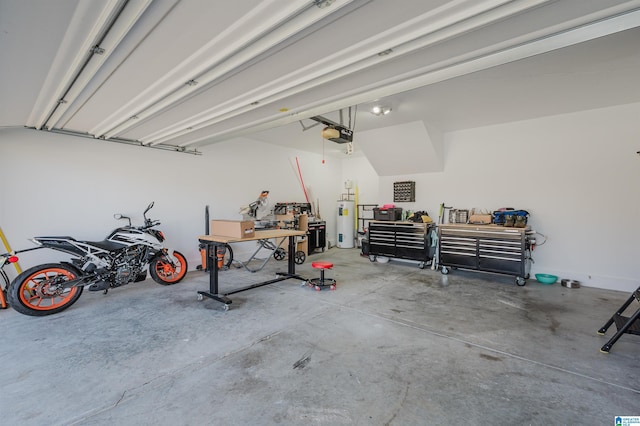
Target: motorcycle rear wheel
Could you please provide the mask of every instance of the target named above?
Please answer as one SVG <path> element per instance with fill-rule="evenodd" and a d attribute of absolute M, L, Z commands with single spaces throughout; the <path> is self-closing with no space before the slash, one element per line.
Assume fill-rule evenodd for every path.
<path fill-rule="evenodd" d="M 158 283 L 164 285 L 171 285 L 180 282 L 186 275 L 188 268 L 187 261 L 183 254 L 177 251 L 173 251 L 173 256 L 178 262 L 172 262 L 164 256 L 156 258 L 149 266 L 149 271 L 153 280 Z"/>
<path fill-rule="evenodd" d="M 51 263 L 33 267 L 19 274 L 6 291 L 10 307 L 23 314 L 33 316 L 42 316 L 54 314 L 63 311 L 75 303 L 82 294 L 83 286 L 63 289 L 56 288 L 60 282 L 73 280 L 78 277 L 77 271 L 68 265 L 57 263 Z"/>

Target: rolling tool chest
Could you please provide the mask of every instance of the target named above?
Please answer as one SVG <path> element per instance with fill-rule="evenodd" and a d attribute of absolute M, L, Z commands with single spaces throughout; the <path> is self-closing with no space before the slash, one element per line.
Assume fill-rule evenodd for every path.
<path fill-rule="evenodd" d="M 308 223 L 308 229 L 307 233 L 308 243 L 308 253 L 313 254 L 317 249 L 321 249 L 322 253 L 325 251 L 326 243 L 326 221 L 314 221 Z"/>
<path fill-rule="evenodd" d="M 424 268 L 426 262 L 430 261 L 433 257 L 430 251 L 430 231 L 432 224 L 422 223 L 391 221 L 375 221 L 373 220 L 369 222 L 369 258 L 372 262 L 376 260 L 376 256 L 380 256 L 405 259 L 419 261 L 419 268 Z"/>
<path fill-rule="evenodd" d="M 439 262 L 442 267 L 442 273 L 447 274 L 451 267 L 511 275 L 515 276 L 516 284 L 520 286 L 525 285 L 529 275 L 531 259 L 529 237 L 531 232 L 529 227 L 517 228 L 494 225 L 445 224 L 439 226 Z"/>

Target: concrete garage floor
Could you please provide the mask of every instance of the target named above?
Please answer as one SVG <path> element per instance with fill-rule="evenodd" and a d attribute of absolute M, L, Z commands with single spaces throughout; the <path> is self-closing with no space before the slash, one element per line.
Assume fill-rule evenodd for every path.
<path fill-rule="evenodd" d="M 214 300 L 197 301 L 196 291 L 208 289 L 208 275 L 194 270 L 181 284 L 163 288 L 149 280 L 113 290 L 106 296 L 88 291 L 69 310 L 46 318 L 26 317 L 12 310 L 0 311 L 2 378 L 0 382 L 0 423 L 7 425 L 250 425 L 290 424 L 321 425 L 567 424 L 596 425 L 614 424 L 615 415 L 640 415 L 640 336 L 624 335 L 607 356 L 598 350 L 615 331 L 614 325 L 604 338 L 595 334 L 629 294 L 588 288 L 572 289 L 530 281 L 525 287 L 516 287 L 511 277 L 456 271 L 447 276 L 406 262 L 371 263 L 356 250 L 333 249 L 309 257 L 296 271 L 310 278 L 318 275 L 311 267 L 312 260 L 328 260 L 336 265 L 328 276 L 338 279 L 338 290 L 317 292 L 292 279 L 231 296 L 232 307 L 227 313 Z M 284 270 L 286 263 L 271 261 L 262 272 L 251 274 L 239 268 L 220 273 L 222 291 L 273 277 L 275 270 Z"/>

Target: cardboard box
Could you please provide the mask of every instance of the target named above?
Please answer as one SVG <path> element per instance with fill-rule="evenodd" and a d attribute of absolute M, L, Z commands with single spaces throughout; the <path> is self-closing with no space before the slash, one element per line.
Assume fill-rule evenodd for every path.
<path fill-rule="evenodd" d="M 210 231 L 211 235 L 221 236 L 235 238 L 253 238 L 255 235 L 255 225 L 253 221 L 244 221 L 222 220 L 212 220 L 211 222 Z"/>
<path fill-rule="evenodd" d="M 468 223 L 473 224 L 491 224 L 492 222 L 492 215 L 488 214 L 472 214 L 469 218 L 469 219 Z"/>
<path fill-rule="evenodd" d="M 300 214 L 298 217 L 298 230 L 304 231 L 308 231 L 308 215 L 306 214 Z"/>

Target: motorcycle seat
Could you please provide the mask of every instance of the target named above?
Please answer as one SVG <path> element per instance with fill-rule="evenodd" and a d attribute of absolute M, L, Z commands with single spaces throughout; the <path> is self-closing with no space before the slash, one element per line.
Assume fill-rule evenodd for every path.
<path fill-rule="evenodd" d="M 123 244 L 106 240 L 102 240 L 104 241 L 86 241 L 86 243 L 93 245 L 108 251 L 114 251 L 119 249 L 123 247 Z"/>
<path fill-rule="evenodd" d="M 75 238 L 68 236 L 38 236 L 40 237 L 35 237 L 35 239 L 40 240 L 68 240 L 75 241 Z"/>

